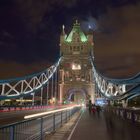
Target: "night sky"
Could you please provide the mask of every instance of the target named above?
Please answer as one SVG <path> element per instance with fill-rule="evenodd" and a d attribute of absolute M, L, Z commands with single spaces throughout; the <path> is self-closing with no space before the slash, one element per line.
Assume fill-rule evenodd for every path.
<path fill-rule="evenodd" d="M 50 65 L 54 63 L 59 57 L 59 39 L 62 25 L 65 24 L 67 34 L 71 30 L 73 22 L 77 19 L 79 20 L 84 31 L 88 31 L 87 30 L 89 26 L 93 29 L 95 47 L 94 48 L 95 62 L 98 70 L 104 75 L 110 77 L 122 78 L 127 77 L 134 75 L 140 71 L 140 0 L 0 0 L 0 79 L 11 78 L 18 76 L 22 76 L 37 72 L 42 70 L 46 68 Z"/>

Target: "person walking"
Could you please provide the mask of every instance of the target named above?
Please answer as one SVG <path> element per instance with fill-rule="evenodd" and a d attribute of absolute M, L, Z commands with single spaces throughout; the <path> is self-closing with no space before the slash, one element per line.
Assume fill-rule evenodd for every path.
<path fill-rule="evenodd" d="M 98 104 L 96 107 L 97 116 L 100 117 L 100 114 L 101 108 Z"/>
<path fill-rule="evenodd" d="M 93 116 L 95 114 L 96 110 L 96 108 L 95 104 L 92 104 L 92 110 Z"/>
<path fill-rule="evenodd" d="M 89 101 L 88 107 L 89 111 L 89 114 L 91 114 L 92 110 L 92 104 L 90 99 Z"/>

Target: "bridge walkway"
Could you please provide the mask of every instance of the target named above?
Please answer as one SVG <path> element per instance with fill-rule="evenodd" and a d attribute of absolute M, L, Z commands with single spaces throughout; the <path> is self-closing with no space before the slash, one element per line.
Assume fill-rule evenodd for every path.
<path fill-rule="evenodd" d="M 73 129 L 73 130 L 69 136 L 70 137 L 66 140 L 138 140 L 140 137 L 140 128 L 132 123 L 125 120 L 123 120 L 115 116 L 111 116 L 111 119 L 107 117 L 104 116 L 106 115 L 102 112 L 101 112 L 99 117 L 97 114 L 89 114 L 88 110 L 86 109 L 85 109 L 82 114 L 77 123 Z"/>

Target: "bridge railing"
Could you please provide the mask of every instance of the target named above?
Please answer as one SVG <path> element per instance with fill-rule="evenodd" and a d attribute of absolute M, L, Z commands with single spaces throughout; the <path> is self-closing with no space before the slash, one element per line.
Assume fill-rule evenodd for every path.
<path fill-rule="evenodd" d="M 105 109 L 106 113 L 111 113 L 112 115 L 110 117 L 114 117 L 112 116 L 114 114 L 116 116 L 120 117 L 122 119 L 127 120 L 133 123 L 140 125 L 140 109 L 133 108 L 129 109 L 131 108 L 123 108 L 113 107 L 109 107 Z"/>
<path fill-rule="evenodd" d="M 4 140 L 31 140 L 36 139 L 43 140 L 46 136 L 48 134 L 55 131 L 58 128 L 64 123 L 66 123 L 69 119 L 70 121 L 71 116 L 75 114 L 76 112 L 80 110 L 80 107 L 76 106 L 77 107 L 63 109 L 62 111 L 57 111 L 54 113 L 49 113 L 48 115 L 41 117 L 31 119 L 27 120 L 12 124 L 6 126 L 0 127 L 0 138 L 4 138 Z"/>

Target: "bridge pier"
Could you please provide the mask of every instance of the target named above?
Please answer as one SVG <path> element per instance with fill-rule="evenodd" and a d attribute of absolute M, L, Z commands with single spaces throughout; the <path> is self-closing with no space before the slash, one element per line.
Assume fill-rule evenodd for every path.
<path fill-rule="evenodd" d="M 62 104 L 63 102 L 63 96 L 64 86 L 65 85 L 61 84 L 59 86 L 59 103 Z"/>
<path fill-rule="evenodd" d="M 92 105 L 93 104 L 95 104 L 95 89 L 93 84 L 91 84 L 90 93 L 89 91 L 91 98 Z"/>

